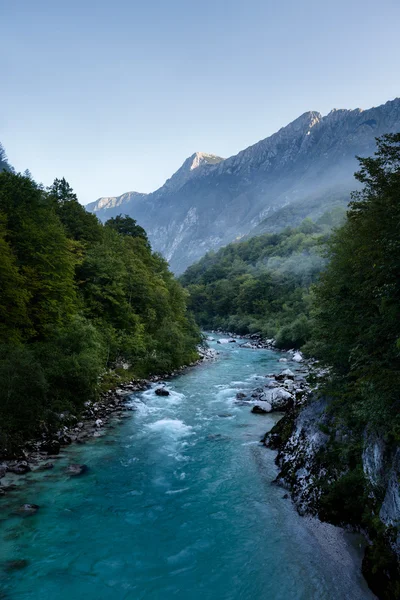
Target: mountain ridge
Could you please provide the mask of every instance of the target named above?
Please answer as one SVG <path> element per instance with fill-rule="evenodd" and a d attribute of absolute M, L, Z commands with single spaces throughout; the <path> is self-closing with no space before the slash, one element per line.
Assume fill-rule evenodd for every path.
<path fill-rule="evenodd" d="M 151 194 L 129 193 L 106 199 L 102 198 L 86 207 L 104 220 L 122 212 L 134 217 L 146 230 L 155 250 L 159 251 L 169 260 L 173 270 L 179 273 L 210 250 L 215 250 L 235 239 L 250 235 L 264 221 L 264 230 L 268 230 L 268 219 L 284 207 L 294 205 L 296 216 L 290 225 L 297 225 L 307 214 L 307 202 L 311 202 L 313 217 L 317 217 L 331 207 L 348 204 L 351 189 L 358 187 L 352 175 L 357 167 L 356 155 L 368 156 L 374 153 L 376 136 L 400 130 L 400 99 L 396 98 L 378 107 L 367 109 L 332 109 L 325 117 L 316 111 L 308 111 L 270 136 L 225 159 L 211 154 L 197 152 L 190 156 L 163 186 Z"/>

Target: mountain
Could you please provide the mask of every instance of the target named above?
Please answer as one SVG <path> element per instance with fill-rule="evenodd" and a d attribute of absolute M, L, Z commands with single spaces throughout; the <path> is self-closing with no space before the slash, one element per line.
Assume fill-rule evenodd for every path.
<path fill-rule="evenodd" d="M 182 167 L 158 190 L 150 194 L 128 193 L 114 198 L 101 198 L 87 207 L 104 220 L 123 212 L 135 218 L 146 230 L 154 248 L 162 253 L 169 261 L 173 270 L 179 273 L 211 249 L 216 249 L 236 239 L 269 231 L 278 231 L 288 225 L 298 225 L 305 217 L 318 218 L 328 209 L 349 203 L 350 191 L 357 187 L 352 173 L 357 169 L 356 155 L 371 156 L 375 149 L 375 137 L 388 132 L 400 131 L 400 98 L 368 110 L 333 109 L 326 117 L 317 112 L 307 112 L 276 133 L 227 159 L 204 153 L 195 153 L 183 163 Z"/>
<path fill-rule="evenodd" d="M 4 149 L 2 145 L 0 143 L 0 172 L 5 170 L 9 171 L 11 168 L 8 162 L 6 154 Z"/>

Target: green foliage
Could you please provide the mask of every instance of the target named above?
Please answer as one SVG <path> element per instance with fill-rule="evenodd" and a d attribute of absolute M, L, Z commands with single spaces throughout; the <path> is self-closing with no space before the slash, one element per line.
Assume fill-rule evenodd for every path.
<path fill-rule="evenodd" d="M 56 212 L 69 238 L 84 243 L 93 243 L 101 241 L 103 228 L 95 215 L 86 211 L 84 207 L 79 203 L 77 197 L 66 180 L 62 179 L 55 179 L 52 185 L 48 189 L 50 199 L 54 202 Z"/>
<path fill-rule="evenodd" d="M 108 220 L 105 225 L 110 228 L 114 230 L 118 233 L 126 236 L 137 237 L 142 238 L 149 246 L 147 235 L 144 229 L 140 226 L 139 226 L 135 220 L 127 215 L 123 216 L 119 215 L 115 217 Z"/>
<path fill-rule="evenodd" d="M 353 195 L 345 224 L 334 233 L 327 246 L 328 265 L 319 282 L 313 289 L 312 316 L 312 338 L 308 345 L 308 351 L 330 366 L 330 373 L 323 385 L 328 396 L 336 398 L 331 407 L 331 416 L 338 429 L 346 432 L 345 438 L 339 446 L 330 440 L 328 447 L 336 465 L 341 465 L 342 475 L 337 479 L 330 477 L 324 488 L 321 500 L 320 516 L 338 524 L 349 523 L 367 531 L 372 544 L 367 547 L 363 563 L 363 572 L 370 586 L 382 599 L 400 598 L 400 570 L 398 558 L 392 548 L 397 532 L 385 527 L 378 516 L 383 498 L 383 490 L 375 487 L 372 494 L 362 472 L 362 450 L 366 431 L 372 431 L 385 439 L 387 456 L 394 455 L 400 441 L 400 349 L 399 345 L 400 329 L 400 133 L 387 135 L 377 140 L 377 151 L 374 157 L 360 160 L 361 169 L 355 176 L 365 186 Z"/>
<path fill-rule="evenodd" d="M 349 524 L 357 527 L 363 521 L 363 517 L 368 501 L 366 490 L 364 474 L 361 466 L 357 466 L 356 468 L 345 473 L 338 480 L 331 482 L 324 490 L 320 502 L 320 506 L 319 515 L 321 519 L 326 520 L 337 525 Z"/>
<path fill-rule="evenodd" d="M 299 348 L 309 340 L 311 330 L 309 319 L 310 296 L 309 287 L 318 277 L 326 262 L 320 251 L 327 238 L 327 225 L 317 225 L 307 218 L 297 229 L 288 228 L 279 234 L 266 234 L 238 243 L 233 243 L 215 253 L 209 253 L 200 261 L 187 269 L 181 280 L 190 293 L 190 307 L 200 325 L 205 328 L 220 328 L 242 334 L 260 332 L 268 337 L 275 336 L 279 347 L 286 348 Z"/>
<path fill-rule="evenodd" d="M 128 217 L 117 217 L 103 226 L 94 215 L 87 213 L 65 179 L 56 179 L 47 192 L 33 181 L 30 174 L 22 175 L 3 170 L 0 177 L 0 332 L 3 345 L 0 350 L 0 446 L 10 453 L 22 441 L 42 428 L 56 426 L 60 412 L 70 411 L 77 415 L 82 409 L 85 401 L 97 397 L 103 375 L 109 379 L 109 370 L 143 376 L 176 368 L 196 358 L 196 345 L 200 340 L 199 330 L 186 309 L 187 294 L 169 271 L 166 261 L 152 252 L 145 231 Z"/>
<path fill-rule="evenodd" d="M 348 220 L 332 237 L 328 245 L 329 264 L 314 291 L 314 307 L 313 311 L 314 333 L 310 350 L 333 368 L 340 377 L 339 391 L 349 398 L 346 410 L 354 413 L 359 421 L 385 430 L 386 437 L 398 437 L 399 423 L 400 350 L 398 343 L 399 336 L 400 296 L 400 134 L 391 134 L 377 140 L 378 148 L 375 158 L 360 159 L 361 169 L 355 176 L 365 185 L 362 190 L 354 194 L 348 213 Z M 390 432 L 387 425 L 390 421 Z"/>

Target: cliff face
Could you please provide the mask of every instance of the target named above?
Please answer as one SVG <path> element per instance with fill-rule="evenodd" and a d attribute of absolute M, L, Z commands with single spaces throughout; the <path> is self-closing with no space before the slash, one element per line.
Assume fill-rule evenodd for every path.
<path fill-rule="evenodd" d="M 300 514 L 316 514 L 323 520 L 339 525 L 348 526 L 366 533 L 368 541 L 363 563 L 363 572 L 371 588 L 378 597 L 386 600 L 400 598 L 400 534 L 398 529 L 400 525 L 400 449 L 395 444 L 386 442 L 383 437 L 366 431 L 357 433 L 335 420 L 332 400 L 325 397 L 314 396 L 302 407 L 288 412 L 266 436 L 264 442 L 268 447 L 278 450 L 277 463 L 280 469 L 277 482 L 290 490 L 293 499 Z M 350 468 L 347 459 L 352 453 L 356 453 Z"/>
<path fill-rule="evenodd" d="M 179 170 L 157 191 L 148 195 L 131 192 L 119 197 L 100 199 L 86 207 L 104 220 L 121 213 L 128 214 L 147 230 L 152 246 L 168 259 L 174 271 L 179 273 L 210 250 L 218 248 L 240 237 L 280 229 L 288 225 L 296 225 L 307 216 L 317 218 L 328 209 L 348 202 L 350 191 L 356 187 L 353 174 L 357 167 L 356 155 L 367 156 L 375 151 L 375 137 L 400 129 L 400 98 L 378 107 L 367 110 L 334 110 L 324 117 L 316 112 L 308 112 L 271 136 L 227 159 L 204 153 L 196 153 L 187 159 Z"/>

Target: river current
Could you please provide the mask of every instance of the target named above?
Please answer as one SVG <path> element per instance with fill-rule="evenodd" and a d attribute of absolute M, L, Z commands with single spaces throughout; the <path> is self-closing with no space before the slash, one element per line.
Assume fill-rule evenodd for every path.
<path fill-rule="evenodd" d="M 337 528 L 298 515 L 283 489 L 271 484 L 277 473 L 273 453 L 258 442 L 277 419 L 277 415 L 253 415 L 249 406 L 239 406 L 235 401 L 236 392 L 254 389 L 266 374 L 286 368 L 297 369 L 298 364 L 277 362 L 282 355 L 271 351 L 240 348 L 238 344 L 212 344 L 220 353 L 216 360 L 191 369 L 166 384 L 171 396 L 157 397 L 153 388 L 132 396 L 130 417 L 85 445 L 68 447 L 52 471 L 27 475 L 32 481 L 0 502 L 0 598 L 12 600 L 361 600 L 373 598 L 360 573 L 360 556 L 357 539 Z M 11 515 L 15 507 L 26 501 L 41 506 L 36 515 L 23 518 Z M 88 464 L 88 472 L 80 477 L 68 477 L 64 467 L 71 462 Z M 13 571 L 5 568 L 10 560 L 28 561 L 23 569 Z"/>

